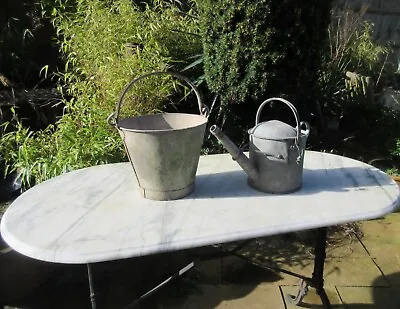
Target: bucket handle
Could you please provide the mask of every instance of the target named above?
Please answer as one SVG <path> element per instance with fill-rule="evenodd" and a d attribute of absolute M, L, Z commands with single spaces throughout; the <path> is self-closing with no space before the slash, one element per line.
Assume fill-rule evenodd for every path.
<path fill-rule="evenodd" d="M 297 133 L 295 142 L 298 146 L 300 141 L 300 136 L 301 126 L 304 125 L 306 126 L 306 130 L 309 131 L 309 127 L 307 123 L 303 122 L 300 122 L 299 117 L 299 115 L 296 109 L 293 104 L 286 100 L 282 98 L 278 98 L 274 97 L 264 101 L 259 107 L 257 111 L 255 125 L 258 125 L 261 112 L 261 111 L 266 104 L 271 102 L 274 101 L 279 101 L 285 103 L 292 111 L 295 117 L 296 123 L 296 129 Z"/>
<path fill-rule="evenodd" d="M 138 77 L 138 78 L 134 79 L 126 85 L 116 105 L 115 112 L 111 113 L 107 118 L 107 123 L 112 126 L 116 126 L 117 125 L 120 112 L 121 105 L 124 97 L 133 84 L 145 78 L 150 76 L 161 75 L 171 75 L 186 82 L 191 88 L 194 92 L 197 98 L 200 115 L 208 117 L 209 113 L 209 109 L 202 101 L 202 96 L 197 88 L 190 79 L 178 73 L 170 71 L 160 72 L 162 71 L 154 71 L 156 72 L 147 73 Z"/>

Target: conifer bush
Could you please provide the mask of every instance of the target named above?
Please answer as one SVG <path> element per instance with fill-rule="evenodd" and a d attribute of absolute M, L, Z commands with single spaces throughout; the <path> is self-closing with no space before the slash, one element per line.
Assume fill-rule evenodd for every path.
<path fill-rule="evenodd" d="M 312 0 L 308 1 L 288 0 L 237 0 L 233 1 L 225 0 L 216 1 L 208 0 L 199 0 L 198 5 L 201 18 L 200 24 L 203 43 L 204 57 L 204 65 L 206 80 L 210 89 L 220 94 L 223 104 L 240 103 L 252 101 L 259 101 L 274 95 L 285 95 L 295 103 L 312 97 L 321 60 L 321 53 L 325 46 L 330 18 L 331 1 L 324 1 Z"/>

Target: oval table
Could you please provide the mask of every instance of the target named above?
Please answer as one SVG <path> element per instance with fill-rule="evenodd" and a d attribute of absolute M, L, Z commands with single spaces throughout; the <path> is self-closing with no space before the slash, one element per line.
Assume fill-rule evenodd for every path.
<path fill-rule="evenodd" d="M 248 186 L 246 175 L 229 154 L 201 156 L 196 177 L 196 189 L 192 194 L 180 200 L 168 201 L 155 201 L 142 198 L 135 189 L 136 184 L 132 168 L 129 163 L 121 163 L 96 166 L 67 173 L 35 186 L 16 199 L 7 210 L 1 222 L 1 232 L 4 239 L 12 248 L 22 254 L 39 260 L 60 263 L 74 263 L 87 264 L 91 292 L 92 308 L 96 307 L 89 263 L 107 261 L 223 243 L 309 229 L 317 229 L 314 272 L 312 278 L 297 276 L 305 281 L 294 301 L 299 303 L 308 285 L 315 286 L 326 309 L 331 307 L 323 287 L 323 270 L 325 254 L 326 227 L 339 224 L 380 217 L 395 210 L 400 201 L 400 190 L 394 181 L 379 169 L 358 161 L 344 157 L 325 153 L 307 151 L 305 155 L 303 185 L 299 191 L 289 194 L 276 195 L 259 192 Z M 192 263 L 182 269 L 178 275 L 193 267 Z"/>

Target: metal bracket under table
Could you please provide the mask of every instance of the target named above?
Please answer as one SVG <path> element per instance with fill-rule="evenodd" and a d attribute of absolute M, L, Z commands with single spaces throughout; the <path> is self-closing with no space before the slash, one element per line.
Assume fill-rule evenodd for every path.
<path fill-rule="evenodd" d="M 323 278 L 324 264 L 326 256 L 327 227 L 315 229 L 314 262 L 314 268 L 312 277 L 308 277 L 277 267 L 265 265 L 257 262 L 237 253 L 241 249 L 254 240 L 247 240 L 242 242 L 232 249 L 216 253 L 204 255 L 191 262 L 170 276 L 153 288 L 139 297 L 131 303 L 123 308 L 125 309 L 129 309 L 133 308 L 141 301 L 154 293 L 166 284 L 179 277 L 195 266 L 198 262 L 221 257 L 233 255 L 253 264 L 259 267 L 278 272 L 281 272 L 301 279 L 297 293 L 295 296 L 291 295 L 285 295 L 286 300 L 295 305 L 300 305 L 303 299 L 307 294 L 310 286 L 316 289 L 317 294 L 320 296 L 324 309 L 331 309 L 331 305 L 324 288 L 324 280 Z M 91 305 L 92 309 L 96 309 L 95 292 L 90 264 L 87 264 L 87 270 Z"/>
<path fill-rule="evenodd" d="M 278 272 L 281 272 L 301 279 L 298 288 L 296 295 L 285 295 L 285 299 L 291 303 L 296 305 L 300 305 L 303 299 L 307 294 L 309 290 L 308 288 L 311 287 L 315 288 L 316 292 L 320 296 L 322 303 L 324 309 L 331 309 L 331 305 L 324 288 L 324 281 L 323 276 L 326 253 L 327 227 L 325 227 L 312 230 L 315 232 L 314 255 L 314 267 L 312 277 L 308 277 L 277 267 L 262 264 L 247 258 L 241 255 L 234 255 L 262 268 Z"/>

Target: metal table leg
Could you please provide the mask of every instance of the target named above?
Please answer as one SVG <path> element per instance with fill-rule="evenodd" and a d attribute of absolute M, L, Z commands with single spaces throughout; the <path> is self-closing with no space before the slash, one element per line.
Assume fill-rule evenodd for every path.
<path fill-rule="evenodd" d="M 180 277 L 181 276 L 189 270 L 194 267 L 194 263 L 193 261 L 188 264 L 175 273 L 170 276 L 159 284 L 147 292 L 142 295 L 138 298 L 123 308 L 126 309 L 131 309 L 135 307 L 135 306 L 139 304 L 139 302 L 151 295 L 164 286 L 168 283 L 175 279 Z"/>
<path fill-rule="evenodd" d="M 251 242 L 251 240 L 247 240 L 240 243 L 232 249 L 225 252 L 221 252 L 210 254 L 204 255 L 195 259 L 179 270 L 170 276 L 162 282 L 150 290 L 139 297 L 128 305 L 123 308 L 125 309 L 131 309 L 135 307 L 141 301 L 151 295 L 171 281 L 178 278 L 191 269 L 195 266 L 198 262 L 216 258 L 219 257 L 232 255 L 245 246 Z"/>
<path fill-rule="evenodd" d="M 312 276 L 312 282 L 313 286 L 316 290 L 317 293 L 320 297 L 322 302 L 325 309 L 330 309 L 331 305 L 324 288 L 324 281 L 323 276 L 324 268 L 324 264 L 326 256 L 326 248 L 327 232 L 327 228 L 326 227 L 322 228 L 316 229 L 315 249 L 314 270 Z"/>
<path fill-rule="evenodd" d="M 311 278 L 277 267 L 262 264 L 239 254 L 234 255 L 238 257 L 262 268 L 278 272 L 281 272 L 301 279 L 298 286 L 298 292 L 294 295 L 285 295 L 285 299 L 289 302 L 296 305 L 300 305 L 303 299 L 307 294 L 309 290 L 308 287 L 310 286 L 315 288 L 318 295 L 320 296 L 324 309 L 331 309 L 331 305 L 324 288 L 323 272 L 326 252 L 327 227 L 315 229 L 314 264 L 314 270 Z"/>
<path fill-rule="evenodd" d="M 87 264 L 87 270 L 89 286 L 90 294 L 90 298 L 92 309 L 96 309 L 96 305 L 95 294 L 93 282 L 91 269 L 90 264 Z"/>
<path fill-rule="evenodd" d="M 237 253 L 237 252 L 251 241 L 243 242 L 233 249 L 215 254 L 208 255 L 198 259 L 196 261 L 207 260 L 212 258 L 230 255 L 234 255 L 260 267 L 275 271 L 282 272 L 296 277 L 301 279 L 298 292 L 295 296 L 287 295 L 286 299 L 290 302 L 296 305 L 300 305 L 303 299 L 307 294 L 309 286 L 314 287 L 318 295 L 320 296 L 324 309 L 332 309 L 331 305 L 324 288 L 324 281 L 323 277 L 324 265 L 326 254 L 327 227 L 315 229 L 316 238 L 315 239 L 315 245 L 314 270 L 311 278 L 277 267 L 270 266 L 259 263 Z M 195 262 L 193 261 L 188 264 L 177 272 L 125 307 L 124 309 L 129 309 L 135 307 L 140 301 L 149 296 L 172 280 L 178 278 L 194 266 Z M 96 309 L 96 305 L 95 294 L 90 264 L 87 264 L 87 269 L 92 309 Z"/>
<path fill-rule="evenodd" d="M 323 278 L 324 264 L 326 256 L 326 250 L 327 228 L 325 227 L 323 228 L 319 228 L 315 230 L 315 238 L 314 255 L 315 253 L 314 262 L 314 268 L 312 278 L 302 278 L 299 285 L 299 289 L 296 296 L 288 295 L 286 299 L 290 302 L 296 305 L 299 305 L 308 292 L 308 286 L 314 287 L 318 295 L 320 296 L 324 309 L 331 309 L 331 305 L 324 288 L 324 280 Z"/>

